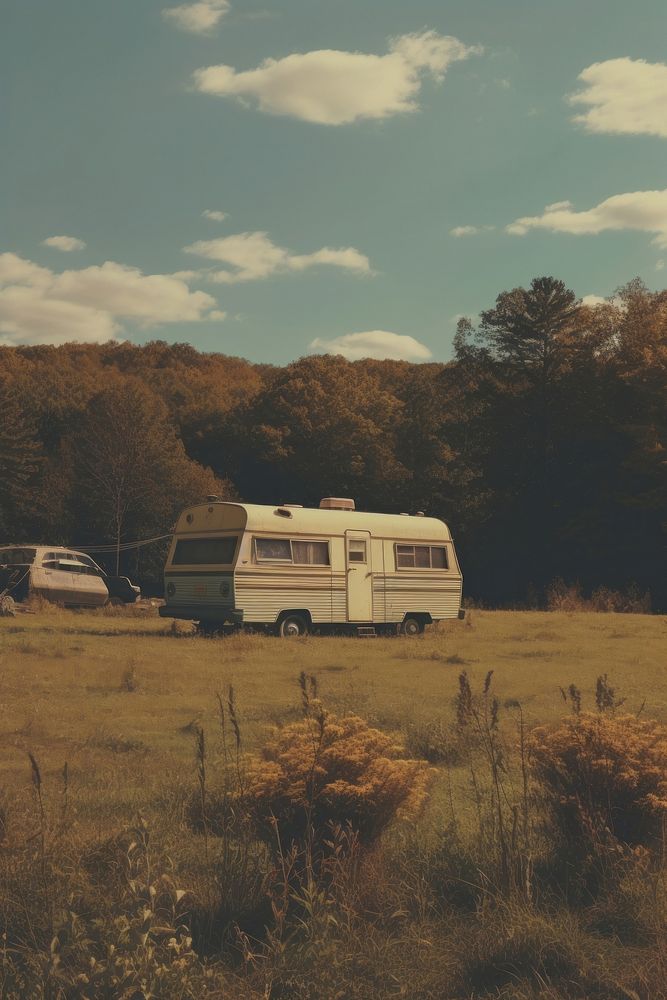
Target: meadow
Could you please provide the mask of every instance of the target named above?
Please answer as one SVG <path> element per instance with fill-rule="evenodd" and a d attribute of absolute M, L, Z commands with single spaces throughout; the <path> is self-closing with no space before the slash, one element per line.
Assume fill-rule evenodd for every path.
<path fill-rule="evenodd" d="M 0 621 L 0 917 L 4 930 L 2 997 L 351 997 L 466 998 L 652 1000 L 665 996 L 665 841 L 611 847 L 599 841 L 582 853 L 548 825 L 549 805 L 515 748 L 535 726 L 556 727 L 575 710 L 667 722 L 667 620 L 651 615 L 471 611 L 464 622 L 442 623 L 417 639 L 313 637 L 291 640 L 244 634 L 209 640 L 139 611 L 73 612 L 45 608 Z M 322 715 L 361 717 L 429 768 L 429 801 L 412 817 L 397 816 L 366 846 L 344 822 L 328 834 L 330 847 L 314 862 L 312 837 L 303 849 L 282 843 L 279 850 L 240 819 L 227 778 L 277 730 Z M 461 737 L 462 692 L 468 684 L 475 740 Z M 234 814 L 216 826 L 213 815 L 220 802 Z M 503 820 L 515 826 L 503 841 Z"/>

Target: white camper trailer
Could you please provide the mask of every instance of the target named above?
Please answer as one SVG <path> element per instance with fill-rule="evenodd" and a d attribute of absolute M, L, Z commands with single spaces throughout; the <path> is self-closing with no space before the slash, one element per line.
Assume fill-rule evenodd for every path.
<path fill-rule="evenodd" d="M 444 522 L 433 517 L 356 512 L 353 500 L 326 498 L 316 510 L 294 505 L 270 506 L 225 502 L 210 497 L 207 503 L 187 508 L 178 518 L 165 569 L 165 604 L 160 610 L 160 616 L 199 621 L 201 630 L 213 631 L 225 625 L 268 627 L 284 637 L 304 634 L 314 627 L 323 630 L 343 629 L 369 634 L 399 630 L 408 635 L 420 634 L 427 623 L 461 617 L 462 578 L 449 529 Z"/>

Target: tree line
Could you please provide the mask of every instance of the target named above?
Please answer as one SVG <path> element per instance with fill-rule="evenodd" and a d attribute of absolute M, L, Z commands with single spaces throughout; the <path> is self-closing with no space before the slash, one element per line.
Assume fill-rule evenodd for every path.
<path fill-rule="evenodd" d="M 586 592 L 598 587 L 650 589 L 655 608 L 667 608 L 665 563 L 667 531 L 667 291 L 653 293 L 635 279 L 604 304 L 585 306 L 561 281 L 548 277 L 501 294 L 476 322 L 463 318 L 457 328 L 454 359 L 446 364 L 367 360 L 350 362 L 339 356 L 308 356 L 284 367 L 258 365 L 220 354 L 202 354 L 189 345 L 167 343 L 0 347 L 0 542 L 33 541 L 75 545 L 132 540 L 167 533 L 182 507 L 211 493 L 262 503 L 297 502 L 315 506 L 324 495 L 354 496 L 359 508 L 380 511 L 424 511 L 449 521 L 457 543 L 469 595 L 492 604 L 539 603 L 552 580 L 579 581 Z M 164 548 L 123 555 L 125 569 L 158 586 Z"/>

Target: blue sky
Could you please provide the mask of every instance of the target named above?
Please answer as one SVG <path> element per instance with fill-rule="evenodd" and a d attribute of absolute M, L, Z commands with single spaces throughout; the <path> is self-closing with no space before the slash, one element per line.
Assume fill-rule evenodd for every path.
<path fill-rule="evenodd" d="M 491 307 L 498 293 L 546 273 L 561 277 L 580 295 L 606 296 L 637 274 L 652 288 L 664 287 L 667 259 L 667 10 L 663 0 L 447 0 L 183 0 L 0 0 L 2 85 L 0 239 L 0 343 L 166 339 L 265 362 L 284 363 L 317 349 L 441 361 L 450 357 L 456 318 Z"/>

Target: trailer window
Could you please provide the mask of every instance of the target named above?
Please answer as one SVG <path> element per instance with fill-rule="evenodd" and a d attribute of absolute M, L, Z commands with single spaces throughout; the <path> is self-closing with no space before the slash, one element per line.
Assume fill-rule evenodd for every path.
<path fill-rule="evenodd" d="M 448 564 L 446 548 L 441 546 L 402 545 L 396 544 L 396 568 L 423 568 L 448 569 Z"/>
<path fill-rule="evenodd" d="M 363 540 L 348 540 L 348 562 L 366 563 L 366 542 Z"/>
<path fill-rule="evenodd" d="M 319 565 L 329 565 L 329 547 L 327 541 L 292 541 L 292 556 L 294 564 Z"/>
<path fill-rule="evenodd" d="M 292 561 L 291 545 L 289 539 L 255 538 L 255 545 L 256 556 L 258 560 L 276 560 L 290 562 Z"/>
<path fill-rule="evenodd" d="M 184 539 L 178 540 L 176 546 L 172 561 L 173 565 L 228 565 L 233 562 L 238 536 L 228 536 L 219 538 Z"/>
<path fill-rule="evenodd" d="M 294 540 L 282 538 L 255 538 L 255 554 L 257 561 L 275 561 L 288 562 L 297 565 L 317 565 L 326 566 L 330 565 L 329 550 L 329 544 L 325 541 Z"/>

